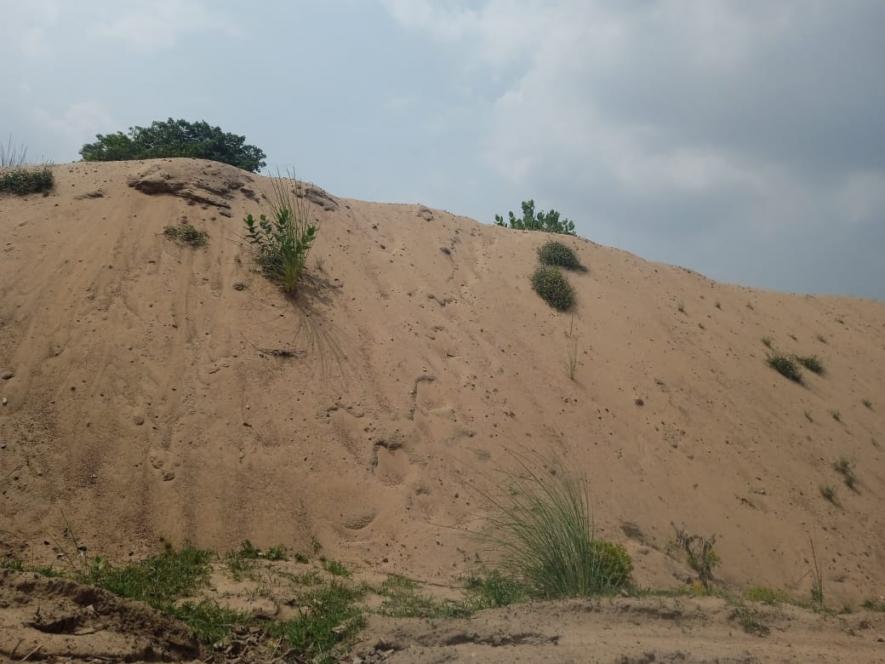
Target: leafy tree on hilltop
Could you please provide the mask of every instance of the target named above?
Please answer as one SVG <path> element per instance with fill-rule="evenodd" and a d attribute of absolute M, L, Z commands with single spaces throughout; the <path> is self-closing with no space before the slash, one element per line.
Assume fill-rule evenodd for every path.
<path fill-rule="evenodd" d="M 113 161 L 173 157 L 186 157 L 206 159 L 226 163 L 251 172 L 256 172 L 266 165 L 264 152 L 255 146 L 245 144 L 245 137 L 224 132 L 218 127 L 212 127 L 205 120 L 193 123 L 170 118 L 166 121 L 155 121 L 148 127 L 130 127 L 128 133 L 118 132 L 106 135 L 96 135 L 97 141 L 83 146 L 79 152 L 85 161 Z"/>
<path fill-rule="evenodd" d="M 521 230 L 533 230 L 572 235 L 576 235 L 574 222 L 564 217 L 560 220 L 560 213 L 552 209 L 547 212 L 539 211 L 535 213 L 533 199 L 521 203 L 523 214 L 522 218 L 517 218 L 512 211 L 508 211 L 509 223 L 504 221 L 502 215 L 495 215 L 496 225 Z"/>

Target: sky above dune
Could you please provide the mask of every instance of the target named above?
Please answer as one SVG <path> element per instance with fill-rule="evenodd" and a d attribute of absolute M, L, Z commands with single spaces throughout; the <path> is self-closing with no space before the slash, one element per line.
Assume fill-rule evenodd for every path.
<path fill-rule="evenodd" d="M 64 162 L 78 159 L 78 149 L 96 135 L 167 118 L 202 119 L 244 136 L 267 153 L 270 170 L 290 168 L 338 195 L 391 202 L 420 202 L 488 222 L 529 198 L 574 220 L 580 235 L 648 258 L 690 267 L 716 279 L 775 289 L 885 298 L 885 4 L 879 0 L 520 0 L 334 0 L 239 2 L 223 0 L 58 0 L 0 1 L 0 133 L 28 146 L 30 158 Z"/>

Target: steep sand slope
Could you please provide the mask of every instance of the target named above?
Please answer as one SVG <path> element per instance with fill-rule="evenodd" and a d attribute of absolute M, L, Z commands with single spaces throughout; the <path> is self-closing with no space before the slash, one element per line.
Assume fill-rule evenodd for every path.
<path fill-rule="evenodd" d="M 0 515 L 0 540 L 24 557 L 51 559 L 69 532 L 91 553 L 122 557 L 156 546 L 159 538 L 225 549 L 248 537 L 261 547 L 277 543 L 307 548 L 313 537 L 332 555 L 387 571 L 442 581 L 462 572 L 480 546 L 466 531 L 482 527 L 483 493 L 493 492 L 514 462 L 510 451 L 563 461 L 589 476 L 595 516 L 602 534 L 629 545 L 641 584 L 676 583 L 681 568 L 662 554 L 675 522 L 694 532 L 719 535 L 720 575 L 726 582 L 767 584 L 807 594 L 811 535 L 824 569 L 829 597 L 853 601 L 885 593 L 885 304 L 855 299 L 788 295 L 719 284 L 687 270 L 658 264 L 583 240 L 569 239 L 590 272 L 570 276 L 579 297 L 574 319 L 580 358 L 574 382 L 565 370 L 571 317 L 557 314 L 532 292 L 528 281 L 545 234 L 506 230 L 420 206 L 378 204 L 313 195 L 322 227 L 311 265 L 311 279 L 293 303 L 256 272 L 242 234 L 242 216 L 258 210 L 269 180 L 208 161 L 161 161 L 57 166 L 57 189 L 47 197 L 0 198 L 0 367 L 15 374 L 0 383 Z M 820 355 L 827 369 L 822 378 L 805 371 L 807 386 L 792 384 L 766 366 L 765 335 L 782 351 Z M 171 243 L 161 231 L 184 217 L 210 235 L 207 248 L 194 250 Z M 857 465 L 858 492 L 848 491 L 831 465 L 843 455 Z M 821 484 L 836 485 L 841 508 L 821 498 Z"/>

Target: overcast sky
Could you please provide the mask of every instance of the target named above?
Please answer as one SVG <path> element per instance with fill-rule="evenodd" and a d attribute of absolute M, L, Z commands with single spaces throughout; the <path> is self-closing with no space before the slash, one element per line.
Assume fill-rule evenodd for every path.
<path fill-rule="evenodd" d="M 393 202 L 421 202 L 489 222 L 528 197 L 575 220 L 580 235 L 654 259 L 687 266 L 720 280 L 777 289 L 885 297 L 885 0 L 487 0 L 287 0 L 252 2 L 213 0 L 0 0 L 0 133 L 28 146 L 30 156 L 60 162 L 76 160 L 80 146 L 100 134 L 167 118 L 204 119 L 263 148 L 271 167 L 291 168 L 337 195 Z"/>

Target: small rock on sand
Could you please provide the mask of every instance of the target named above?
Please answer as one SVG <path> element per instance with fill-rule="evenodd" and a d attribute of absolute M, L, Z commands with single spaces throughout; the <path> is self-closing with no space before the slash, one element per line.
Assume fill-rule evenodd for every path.
<path fill-rule="evenodd" d="M 0 370 L 0 379 L 4 380 L 8 380 L 14 377 L 15 373 L 10 370 Z"/>

